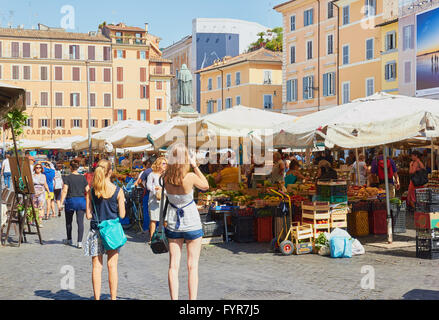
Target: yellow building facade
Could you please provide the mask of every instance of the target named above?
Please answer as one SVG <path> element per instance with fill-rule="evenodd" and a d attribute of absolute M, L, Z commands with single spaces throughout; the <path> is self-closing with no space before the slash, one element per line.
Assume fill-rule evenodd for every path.
<path fill-rule="evenodd" d="M 381 32 L 381 91 L 386 92 L 392 94 L 399 94 L 398 85 L 398 73 L 398 44 L 398 19 L 394 19 L 381 23 L 375 27 L 380 28 Z"/>
<path fill-rule="evenodd" d="M 201 97 L 201 114 L 205 114 L 217 112 L 238 105 L 276 111 L 281 111 L 282 107 L 282 57 L 280 53 L 262 48 L 252 52 L 239 55 L 235 57 L 225 57 L 222 61 L 218 61 L 211 66 L 197 71 L 200 75 Z"/>

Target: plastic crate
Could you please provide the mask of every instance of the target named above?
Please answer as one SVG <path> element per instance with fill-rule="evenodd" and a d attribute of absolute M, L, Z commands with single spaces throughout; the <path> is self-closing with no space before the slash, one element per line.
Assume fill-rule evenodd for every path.
<path fill-rule="evenodd" d="M 369 234 L 369 222 L 368 211 L 356 211 L 347 215 L 348 225 L 348 232 L 353 236 L 365 236 Z"/>
<path fill-rule="evenodd" d="M 416 236 L 423 239 L 439 239 L 439 228 L 434 228 L 436 229 L 417 229 L 416 232 Z"/>
<path fill-rule="evenodd" d="M 415 205 L 415 210 L 419 212 L 439 212 L 439 204 L 422 202 L 416 202 Z"/>
<path fill-rule="evenodd" d="M 213 237 L 220 236 L 224 234 L 224 223 L 217 221 L 210 221 L 206 222 L 202 222 L 202 228 L 204 233 L 204 237 Z"/>
<path fill-rule="evenodd" d="M 416 198 L 416 202 L 432 203 L 439 204 L 439 189 L 435 188 L 419 188 L 415 190 Z"/>
<path fill-rule="evenodd" d="M 256 220 L 257 240 L 257 242 L 270 242 L 273 238 L 272 221 L 272 217 L 257 217 Z"/>
<path fill-rule="evenodd" d="M 255 240 L 254 228 L 255 220 L 253 216 L 235 216 L 233 217 L 232 218 L 232 224 L 234 227 L 234 231 L 233 240 L 236 242 L 243 243 L 254 242 Z"/>
<path fill-rule="evenodd" d="M 326 201 L 332 203 L 337 203 L 349 201 L 347 195 L 337 195 L 325 196 L 318 194 L 317 196 L 317 200 L 320 201 Z"/>
<path fill-rule="evenodd" d="M 391 203 L 390 205 L 392 217 L 392 227 L 393 233 L 405 233 L 406 231 L 406 203 L 404 202 L 400 205 Z"/>
<path fill-rule="evenodd" d="M 371 202 L 367 201 L 355 201 L 357 202 L 352 202 L 352 212 L 361 211 L 370 211 L 371 206 Z"/>
<path fill-rule="evenodd" d="M 438 259 L 439 257 L 439 239 L 427 239 L 416 236 L 416 255 L 418 258 L 431 259 Z"/>
<path fill-rule="evenodd" d="M 232 212 L 232 217 L 253 217 L 255 213 L 255 212 L 254 208 L 250 207 L 245 207 L 247 208 L 235 208 Z"/>
<path fill-rule="evenodd" d="M 369 212 L 369 233 L 372 234 L 387 234 L 387 210 L 375 210 L 371 212 Z"/>
<path fill-rule="evenodd" d="M 371 211 L 382 210 L 387 210 L 386 202 L 385 201 L 373 200 L 371 206 Z"/>

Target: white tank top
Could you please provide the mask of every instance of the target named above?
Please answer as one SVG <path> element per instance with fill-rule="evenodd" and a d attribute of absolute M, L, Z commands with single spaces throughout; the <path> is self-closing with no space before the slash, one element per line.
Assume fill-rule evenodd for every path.
<path fill-rule="evenodd" d="M 175 195 L 167 193 L 167 195 L 169 202 L 167 216 L 167 223 L 168 221 L 167 229 L 174 232 L 183 232 L 196 231 L 202 229 L 201 219 L 196 205 L 193 199 L 193 191 L 183 195 Z M 184 212 L 182 217 L 180 217 L 180 225 L 178 229 L 176 227 L 178 218 L 177 215 L 177 209 L 173 207 L 181 208 Z"/>

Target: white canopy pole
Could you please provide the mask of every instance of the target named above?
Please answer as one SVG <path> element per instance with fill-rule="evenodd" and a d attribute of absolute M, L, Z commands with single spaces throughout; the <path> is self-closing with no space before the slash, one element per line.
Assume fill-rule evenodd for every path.
<path fill-rule="evenodd" d="M 360 186 L 360 180 L 359 165 L 359 161 L 358 148 L 355 149 L 356 157 L 356 164 L 357 180 L 357 185 Z"/>
<path fill-rule="evenodd" d="M 392 220 L 390 212 L 390 203 L 389 184 L 388 179 L 387 158 L 387 148 L 385 144 L 383 147 L 384 172 L 384 176 L 386 193 L 386 200 L 387 218 L 388 242 L 390 245 L 393 241 L 392 232 Z"/>
<path fill-rule="evenodd" d="M 431 173 L 433 172 L 434 168 L 434 147 L 433 138 L 431 138 Z"/>

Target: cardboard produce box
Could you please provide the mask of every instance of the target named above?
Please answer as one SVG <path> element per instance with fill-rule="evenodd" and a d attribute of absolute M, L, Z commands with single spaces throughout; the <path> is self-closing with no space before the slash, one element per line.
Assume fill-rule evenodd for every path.
<path fill-rule="evenodd" d="M 415 228 L 420 229 L 430 229 L 439 228 L 439 212 L 432 213 L 416 212 L 415 213 L 414 219 L 415 223 Z"/>

